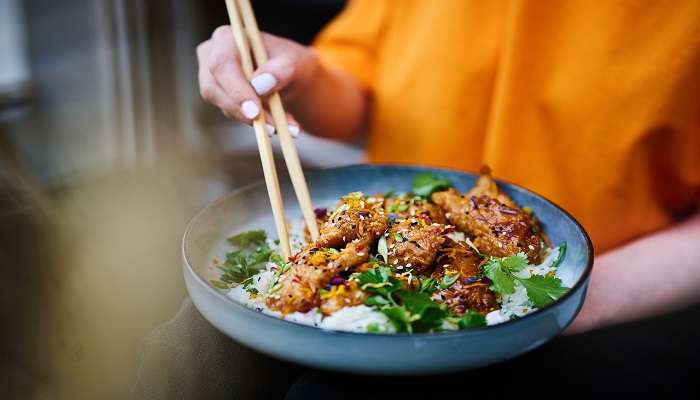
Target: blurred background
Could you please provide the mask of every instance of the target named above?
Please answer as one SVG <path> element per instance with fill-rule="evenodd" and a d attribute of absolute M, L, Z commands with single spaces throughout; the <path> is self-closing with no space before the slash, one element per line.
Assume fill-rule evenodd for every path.
<path fill-rule="evenodd" d="M 3 288 L 0 292 L 0 386 L 3 398 L 100 399 L 128 397 L 136 375 L 139 342 L 155 327 L 175 314 L 185 295 L 180 269 L 180 238 L 187 220 L 202 206 L 232 189 L 258 179 L 262 174 L 254 138 L 249 129 L 224 119 L 217 110 L 199 100 L 195 47 L 218 26 L 227 23 L 224 1 L 150 0 L 0 0 L 0 241 Z M 344 6 L 341 0 L 267 0 L 253 2 L 262 29 L 306 43 Z M 304 164 L 308 168 L 361 162 L 360 149 L 303 135 L 296 141 Z"/>

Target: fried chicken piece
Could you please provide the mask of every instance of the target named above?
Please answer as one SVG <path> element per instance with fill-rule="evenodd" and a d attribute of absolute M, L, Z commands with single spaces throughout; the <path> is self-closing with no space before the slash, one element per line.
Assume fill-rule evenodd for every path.
<path fill-rule="evenodd" d="M 539 263 L 541 258 L 542 244 L 542 238 L 534 232 L 541 232 L 533 218 L 521 209 L 505 194 L 494 188 L 495 182 L 487 175 L 483 175 L 479 179 L 477 186 L 470 191 L 471 195 L 460 195 L 455 189 L 434 193 L 432 197 L 433 201 L 445 210 L 447 219 L 460 230 L 475 238 L 473 243 L 483 253 L 499 257 L 508 256 L 521 252 L 526 254 L 530 262 Z"/>
<path fill-rule="evenodd" d="M 457 275 L 454 283 L 448 289 L 440 289 L 434 296 L 448 306 L 457 317 L 463 315 L 470 309 L 485 314 L 498 308 L 498 304 L 494 293 L 489 289 L 487 284 L 477 281 L 476 278 L 479 274 L 479 269 L 481 261 L 479 255 L 464 242 L 457 242 L 447 239 L 446 243 L 440 250 L 437 261 L 438 265 L 431 277 L 440 283 L 445 275 L 452 276 Z"/>
<path fill-rule="evenodd" d="M 353 306 L 363 304 L 369 295 L 358 288 L 356 281 L 347 281 L 339 285 L 335 285 L 326 293 L 320 296 L 321 298 L 321 302 L 320 309 L 324 315 L 329 315 L 345 307 Z"/>
<path fill-rule="evenodd" d="M 443 298 L 443 302 L 450 308 L 455 316 L 462 316 L 470 310 L 473 310 L 484 315 L 499 308 L 495 295 L 489 288 L 488 284 L 481 282 L 475 282 L 470 284 L 466 284 L 461 281 L 457 281 L 450 288 L 440 291 L 439 295 Z"/>
<path fill-rule="evenodd" d="M 444 232 L 446 227 L 437 223 L 430 223 L 430 219 L 426 217 L 410 217 L 397 224 L 395 224 L 389 229 L 387 238 L 388 256 L 388 263 L 394 266 L 400 266 L 407 269 L 412 269 L 415 274 L 423 274 L 431 267 L 435 259 L 438 250 L 445 240 Z"/>
<path fill-rule="evenodd" d="M 372 230 L 380 219 L 382 224 L 386 224 L 386 216 L 382 204 L 382 199 L 369 198 L 358 192 L 347 194 L 342 198 L 339 204 L 320 228 L 320 237 L 316 244 L 320 247 L 341 248 L 346 244 L 365 234 L 365 232 Z"/>
<path fill-rule="evenodd" d="M 439 250 L 436 261 L 436 264 L 443 269 L 443 275 L 445 268 L 458 272 L 462 278 L 471 278 L 480 275 L 480 265 L 482 261 L 478 254 L 466 243 L 462 241 L 455 241 L 449 238 L 446 238 L 443 245 Z"/>
<path fill-rule="evenodd" d="M 350 242 L 340 251 L 315 244 L 308 245 L 291 258 L 292 265 L 289 270 L 279 278 L 279 289 L 268 297 L 267 303 L 270 308 L 281 312 L 285 314 L 296 311 L 305 312 L 320 305 L 319 289 L 323 288 L 335 275 L 364 263 L 369 259 L 370 247 L 387 228 L 386 219 L 377 217 L 372 220 L 363 221 L 362 235 Z"/>
<path fill-rule="evenodd" d="M 420 217 L 428 217 L 431 222 L 435 222 L 441 224 L 447 223 L 443 210 L 434 204 L 420 198 L 411 198 L 405 196 L 401 197 L 388 197 L 384 199 L 384 208 L 387 215 L 393 214 L 397 222 L 407 218 L 415 216 Z"/>
<path fill-rule="evenodd" d="M 486 166 L 483 166 L 480 171 L 480 175 L 474 187 L 466 193 L 466 197 L 476 197 L 487 196 L 496 200 L 502 204 L 512 208 L 519 208 L 510 197 L 500 189 L 491 174 L 490 168 Z"/>

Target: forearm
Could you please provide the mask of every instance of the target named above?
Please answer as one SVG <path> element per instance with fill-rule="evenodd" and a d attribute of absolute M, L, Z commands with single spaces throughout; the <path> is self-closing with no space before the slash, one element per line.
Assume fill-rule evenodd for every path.
<path fill-rule="evenodd" d="M 687 220 L 666 230 L 643 238 L 617 249 L 601 255 L 595 263 L 586 300 L 580 314 L 566 333 L 578 333 L 605 326 L 612 325 L 670 312 L 700 301 L 700 212 Z"/>
<path fill-rule="evenodd" d="M 367 123 L 369 108 L 369 100 L 367 95 L 358 83 L 348 74 L 338 69 L 331 69 L 319 63 L 315 69 L 313 76 L 300 90 L 293 90 L 285 101 L 288 109 L 300 123 L 305 130 L 317 135 L 342 139 L 348 139 L 362 131 Z"/>

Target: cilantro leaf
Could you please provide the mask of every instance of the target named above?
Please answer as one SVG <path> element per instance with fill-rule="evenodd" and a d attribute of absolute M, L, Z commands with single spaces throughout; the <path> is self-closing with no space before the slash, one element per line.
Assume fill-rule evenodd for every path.
<path fill-rule="evenodd" d="M 384 297 L 380 295 L 375 295 L 370 297 L 365 301 L 365 305 L 372 306 L 382 306 L 390 304 L 389 300 L 388 300 Z"/>
<path fill-rule="evenodd" d="M 373 323 L 369 323 L 366 327 L 367 332 L 370 333 L 377 333 L 381 332 L 380 325 L 374 322 Z"/>
<path fill-rule="evenodd" d="M 392 301 L 391 294 L 401 288 L 401 283 L 398 279 L 391 277 L 391 268 L 384 266 L 369 270 L 360 274 L 357 278 L 361 290 L 367 291 L 372 293 L 376 293 L 386 298 L 387 304 Z"/>
<path fill-rule="evenodd" d="M 257 246 L 264 244 L 267 238 L 265 230 L 252 230 L 250 231 L 244 232 L 230 237 L 227 239 L 230 244 L 237 246 L 240 248 L 247 248 Z"/>
<path fill-rule="evenodd" d="M 528 263 L 528 259 L 523 253 L 519 253 L 514 255 L 510 256 L 504 258 L 500 260 L 502 266 L 508 270 L 508 272 L 518 272 L 525 268 Z"/>
<path fill-rule="evenodd" d="M 446 306 L 437 303 L 432 300 L 428 294 L 405 290 L 401 290 L 396 293 L 400 299 L 404 307 L 409 313 L 413 330 L 419 332 L 425 332 L 439 328 L 442 324 L 443 319 L 448 315 Z"/>
<path fill-rule="evenodd" d="M 410 317 L 406 309 L 402 307 L 398 306 L 390 306 L 380 309 L 389 319 L 395 327 L 398 332 L 402 332 L 413 333 L 413 329 Z"/>
<path fill-rule="evenodd" d="M 423 198 L 430 199 L 431 195 L 435 192 L 447 189 L 452 186 L 451 182 L 445 178 L 437 177 L 429 173 L 424 173 L 415 176 L 413 182 L 413 193 Z"/>
<path fill-rule="evenodd" d="M 432 300 L 430 294 L 435 288 L 436 283 L 434 279 L 427 279 L 420 284 L 423 291 L 417 291 L 402 289 L 401 281 L 392 276 L 392 269 L 387 266 L 381 266 L 362 273 L 355 276 L 361 289 L 374 294 L 365 301 L 366 305 L 375 307 L 387 316 L 398 332 L 427 332 L 440 329 L 443 321 L 448 315 L 447 307 Z"/>
<path fill-rule="evenodd" d="M 500 260 L 492 257 L 482 267 L 484 273 L 492 282 L 491 289 L 502 295 L 514 293 L 515 289 L 514 278 L 502 268 L 502 264 Z"/>
<path fill-rule="evenodd" d="M 486 326 L 486 317 L 473 310 L 470 310 L 462 316 L 458 321 L 458 325 L 460 329 L 471 328 L 473 327 Z"/>
<path fill-rule="evenodd" d="M 429 278 L 421 281 L 421 286 L 418 292 L 431 294 L 434 293 L 437 289 L 437 283 L 435 279 L 433 278 Z"/>
<path fill-rule="evenodd" d="M 499 259 L 491 257 L 487 263 L 482 267 L 485 275 L 492 280 L 492 290 L 502 295 L 515 293 L 515 281 L 519 282 L 526 289 L 529 300 L 537 307 L 541 307 L 550 303 L 558 298 L 566 292 L 568 288 L 562 286 L 560 279 L 555 277 L 539 275 L 532 275 L 528 278 L 521 278 L 514 275 L 514 274 L 523 270 L 527 265 L 527 258 L 521 254 L 511 256 Z"/>
<path fill-rule="evenodd" d="M 228 288 L 235 284 L 243 284 L 245 288 L 251 283 L 250 278 L 264 268 L 267 262 L 274 262 L 278 264 L 283 264 L 283 258 L 271 248 L 267 241 L 266 233 L 262 230 L 253 230 L 229 237 L 228 241 L 238 247 L 239 249 L 225 253 L 225 260 L 224 264 L 218 267 L 223 271 L 219 281 L 214 285 L 218 288 Z"/>
<path fill-rule="evenodd" d="M 552 276 L 533 275 L 528 279 L 518 279 L 519 282 L 526 288 L 528 296 L 535 306 L 542 307 L 552 302 L 562 296 L 567 291 L 567 287 L 563 287 L 560 279 Z"/>

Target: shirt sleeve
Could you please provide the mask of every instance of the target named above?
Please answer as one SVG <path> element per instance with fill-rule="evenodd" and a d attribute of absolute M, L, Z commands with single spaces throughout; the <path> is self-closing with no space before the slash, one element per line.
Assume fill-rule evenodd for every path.
<path fill-rule="evenodd" d="M 350 0 L 344 9 L 329 25 L 325 27 L 315 40 L 313 46 L 317 51 L 323 64 L 328 66 L 340 68 L 351 75 L 367 90 L 372 90 L 377 51 L 386 23 L 388 7 L 385 0 Z"/>

